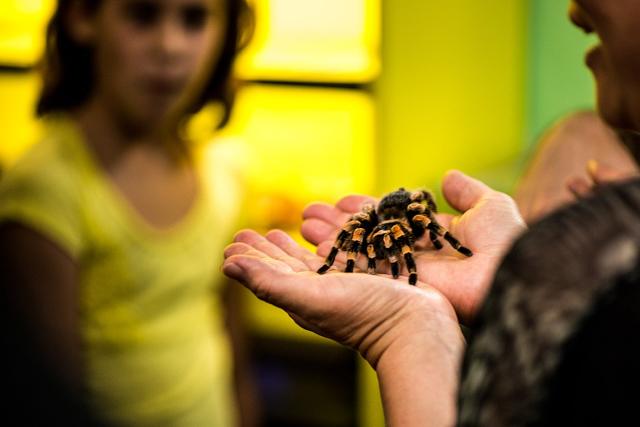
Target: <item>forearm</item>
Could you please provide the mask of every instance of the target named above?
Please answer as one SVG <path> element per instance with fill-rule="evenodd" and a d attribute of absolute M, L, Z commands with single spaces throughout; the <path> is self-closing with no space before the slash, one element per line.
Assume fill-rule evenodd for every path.
<path fill-rule="evenodd" d="M 405 343 L 398 342 L 388 349 L 380 359 L 376 368 L 379 381 L 387 425 L 407 427 L 416 426 L 431 426 L 438 427 L 455 425 L 456 407 L 460 360 L 464 349 L 464 340 L 461 334 L 451 334 L 447 337 L 427 333 L 418 339 L 413 338 Z"/>
<path fill-rule="evenodd" d="M 253 427 L 259 425 L 260 408 L 256 385 L 251 370 L 249 344 L 242 315 L 243 307 L 241 296 L 241 287 L 230 282 L 224 287 L 223 298 L 225 309 L 225 319 L 233 353 L 234 367 L 233 373 L 235 389 L 235 396 L 239 414 L 238 426 L 245 427 Z"/>
<path fill-rule="evenodd" d="M 77 302 L 77 266 L 60 248 L 37 233 L 22 226 L 11 224 L 0 226 L 0 251 L 1 303 L 3 307 L 3 318 L 11 326 L 9 339 L 14 340 L 8 351 L 14 351 L 16 355 L 34 355 L 24 363 L 40 363 L 48 374 L 53 376 L 75 391 L 80 391 L 83 371 Z"/>

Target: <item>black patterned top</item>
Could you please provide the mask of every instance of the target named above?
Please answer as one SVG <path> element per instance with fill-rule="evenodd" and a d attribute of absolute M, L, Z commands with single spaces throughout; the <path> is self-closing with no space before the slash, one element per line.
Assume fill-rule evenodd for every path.
<path fill-rule="evenodd" d="M 640 179 L 599 189 L 597 195 L 556 212 L 533 226 L 530 231 L 519 239 L 504 260 L 496 276 L 493 287 L 473 327 L 462 371 L 458 422 L 460 426 L 535 426 L 622 425 L 637 417 L 633 403 L 640 381 L 640 355 L 634 339 L 640 330 Z"/>

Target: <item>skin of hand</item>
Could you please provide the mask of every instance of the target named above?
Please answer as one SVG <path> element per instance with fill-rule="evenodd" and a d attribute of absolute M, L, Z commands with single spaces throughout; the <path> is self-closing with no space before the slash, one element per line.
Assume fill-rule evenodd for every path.
<path fill-rule="evenodd" d="M 581 192 L 584 187 L 590 187 L 591 179 L 585 165 L 591 160 L 596 160 L 602 164 L 614 165 L 619 173 L 637 173 L 638 167 L 631 152 L 625 145 L 634 142 L 635 136 L 629 133 L 620 134 L 612 129 L 593 111 L 579 111 L 564 117 L 546 131 L 538 142 L 535 152 L 512 194 L 523 217 L 528 224 L 536 222 L 553 211 L 575 202 L 577 192 Z"/>
<path fill-rule="evenodd" d="M 578 199 L 586 197 L 592 194 L 594 189 L 598 186 L 625 180 L 631 179 L 639 175 L 637 171 L 623 171 L 618 169 L 594 160 L 590 160 L 587 164 L 586 169 L 588 178 L 580 176 L 574 177 L 568 180 L 566 184 L 570 192 Z"/>
<path fill-rule="evenodd" d="M 526 230 L 526 226 L 512 198 L 489 187 L 483 183 L 454 169 L 445 175 L 442 186 L 444 196 L 452 207 L 462 213 L 461 215 L 437 214 L 438 221 L 475 254 L 471 258 L 465 258 L 447 245 L 440 251 L 433 250 L 426 238 L 417 243 L 414 255 L 420 280 L 432 286 L 442 293 L 453 305 L 461 322 L 468 323 L 473 319 L 489 288 L 498 265 L 516 237 Z M 360 210 L 363 204 L 374 201 L 371 197 L 352 195 L 341 199 L 335 206 L 319 203 L 312 204 L 305 209 L 302 235 L 310 242 L 318 246 L 318 254 L 323 257 L 328 255 L 338 231 L 351 215 Z M 359 256 L 360 268 L 366 271 L 366 260 Z M 344 260 L 344 253 L 340 253 L 339 260 Z"/>
<path fill-rule="evenodd" d="M 242 283 L 261 299 L 285 310 L 300 326 L 352 348 L 359 352 L 378 373 L 388 425 L 424 425 L 424 419 L 431 419 L 435 425 L 451 425 L 455 419 L 455 404 L 460 359 L 464 348 L 464 341 L 454 309 L 445 297 L 434 288 L 419 282 L 416 286 L 408 286 L 385 275 L 331 272 L 321 276 L 315 272 L 323 263 L 323 258 L 301 247 L 284 232 L 272 231 L 264 237 L 250 229 L 237 234 L 232 244 L 226 248 L 223 270 L 226 275 Z M 434 393 L 422 393 L 427 389 L 434 389 Z"/>

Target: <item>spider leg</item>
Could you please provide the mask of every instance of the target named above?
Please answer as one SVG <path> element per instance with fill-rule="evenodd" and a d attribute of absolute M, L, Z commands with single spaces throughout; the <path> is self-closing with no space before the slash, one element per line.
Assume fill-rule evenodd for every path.
<path fill-rule="evenodd" d="M 393 240 L 397 244 L 393 246 L 389 259 L 391 266 L 392 274 L 394 278 L 398 278 L 399 274 L 399 265 L 397 257 L 398 248 L 399 246 L 401 252 L 405 259 L 405 263 L 407 260 L 407 254 L 409 254 L 410 260 L 407 264 L 407 268 L 410 274 L 410 281 L 417 281 L 417 275 L 415 263 L 411 255 L 412 249 L 410 241 L 402 226 L 400 224 L 396 224 L 391 227 L 391 231 L 393 236 Z M 387 248 L 386 241 L 384 246 Z"/>
<path fill-rule="evenodd" d="M 473 255 L 472 251 L 464 246 L 462 246 L 460 242 L 452 235 L 447 231 L 446 231 L 443 236 L 446 241 L 456 250 L 467 257 L 471 257 Z M 444 230 L 440 225 L 436 226 Z"/>
<path fill-rule="evenodd" d="M 443 245 L 438 238 L 438 236 L 434 231 L 430 230 L 429 231 L 429 236 L 431 241 L 433 245 L 436 250 L 439 250 L 443 248 Z"/>
<path fill-rule="evenodd" d="M 410 223 L 416 238 L 421 237 L 428 228 L 427 226 L 428 221 L 424 220 L 427 218 L 427 206 L 424 204 L 416 201 L 408 205 L 407 210 L 407 217 Z M 443 246 L 439 239 L 437 234 L 433 231 L 429 229 L 429 237 L 435 250 L 440 250 Z M 412 197 L 417 200 L 422 200 L 424 194 L 430 194 L 423 191 L 419 192 L 416 192 Z"/>
<path fill-rule="evenodd" d="M 353 272 L 355 266 L 355 262 L 362 245 L 363 240 L 365 232 L 366 232 L 365 228 L 360 227 L 354 230 L 349 246 L 347 257 L 347 264 L 345 272 Z"/>
<path fill-rule="evenodd" d="M 374 245 L 370 243 L 367 246 L 368 266 L 367 270 L 368 274 L 375 274 L 376 270 L 376 254 Z"/>
<path fill-rule="evenodd" d="M 408 251 L 404 253 L 404 258 L 407 268 L 409 272 L 409 284 L 414 286 L 417 282 L 418 277 L 417 274 L 417 268 L 414 259 L 412 255 L 412 251 L 407 247 L 404 247 L 409 249 Z"/>
<path fill-rule="evenodd" d="M 433 194 L 430 192 L 422 190 L 423 198 L 423 199 L 426 203 L 428 210 L 433 213 L 437 213 L 437 208 Z"/>
<path fill-rule="evenodd" d="M 421 223 L 430 231 L 430 237 L 432 233 L 441 236 L 456 250 L 462 254 L 468 257 L 472 256 L 473 254 L 471 250 L 461 245 L 461 243 L 447 230 L 438 223 L 432 213 L 427 213 L 428 217 L 424 215 L 417 215 L 414 217 L 414 221 Z"/>
<path fill-rule="evenodd" d="M 391 228 L 393 235 L 395 240 L 401 248 L 402 254 L 409 273 L 409 282 L 411 285 L 415 285 L 417 281 L 417 268 L 414 260 L 412 254 L 413 250 L 409 239 L 402 227 L 398 223 Z"/>
<path fill-rule="evenodd" d="M 428 228 L 437 234 L 442 235 L 445 240 L 456 250 L 466 256 L 470 258 L 473 254 L 471 250 L 461 245 L 461 243 L 447 230 L 438 223 L 433 214 L 430 211 L 429 216 L 431 221 Z"/>
<path fill-rule="evenodd" d="M 392 275 L 395 279 L 399 277 L 399 267 L 397 253 L 397 249 L 394 250 L 394 241 L 391 235 L 391 231 L 389 230 L 381 229 L 372 235 L 372 240 L 375 246 L 377 244 L 380 248 L 383 254 L 383 258 L 385 258 L 389 261 Z"/>
<path fill-rule="evenodd" d="M 412 201 L 421 204 L 424 202 L 423 206 L 427 208 L 433 212 L 437 212 L 437 208 L 433 194 L 429 191 L 424 190 L 420 190 L 412 193 L 410 197 Z"/>
<path fill-rule="evenodd" d="M 348 238 L 354 234 L 354 229 L 361 224 L 358 220 L 354 220 L 346 223 L 343 227 L 338 235 L 330 252 L 325 261 L 324 265 L 318 269 L 317 273 L 322 274 L 328 271 L 335 261 L 335 259 L 340 249 L 344 246 L 345 242 Z"/>
<path fill-rule="evenodd" d="M 322 274 L 323 274 L 328 271 L 331 266 L 335 262 L 335 258 L 339 251 L 339 250 L 335 245 L 331 250 L 325 261 L 324 265 L 321 266 L 317 271 L 317 273 Z"/>

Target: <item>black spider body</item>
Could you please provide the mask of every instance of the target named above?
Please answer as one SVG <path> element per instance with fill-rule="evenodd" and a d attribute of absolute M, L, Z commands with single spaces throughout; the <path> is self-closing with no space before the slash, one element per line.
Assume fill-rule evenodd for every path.
<path fill-rule="evenodd" d="M 346 272 L 353 272 L 358 254 L 364 254 L 368 260 L 368 272 L 374 275 L 376 271 L 376 260 L 389 260 L 393 278 L 399 277 L 400 261 L 404 262 L 409 273 L 409 283 L 413 285 L 417 282 L 416 266 L 413 256 L 415 242 L 429 232 L 430 239 L 435 249 L 443 248 L 438 236 L 443 237 L 455 249 L 466 256 L 471 256 L 472 252 L 464 246 L 437 222 L 435 215 L 437 210 L 433 197 L 429 192 L 422 190 L 411 192 L 401 188 L 382 198 L 377 207 L 370 205 L 364 206 L 362 210 L 352 216 L 339 232 L 333 247 L 324 264 L 317 273 L 324 274 L 331 266 L 340 250 L 347 252 Z"/>

